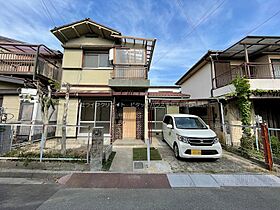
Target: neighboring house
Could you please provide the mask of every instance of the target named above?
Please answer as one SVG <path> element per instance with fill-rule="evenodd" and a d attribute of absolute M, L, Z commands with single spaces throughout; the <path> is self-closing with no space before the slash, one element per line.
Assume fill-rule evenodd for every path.
<path fill-rule="evenodd" d="M 268 123 L 269 127 L 280 128 L 280 115 L 279 106 L 280 100 L 279 96 L 280 86 L 280 37 L 276 36 L 247 36 L 224 51 L 209 51 L 195 64 L 177 81 L 176 85 L 180 85 L 183 93 L 189 93 L 191 99 L 206 99 L 210 101 L 209 106 L 204 111 L 211 120 L 210 126 L 215 128 L 217 132 L 224 130 L 224 134 L 231 133 L 233 144 L 239 144 L 239 140 L 241 136 L 241 131 L 236 132 L 236 128 L 222 129 L 221 122 L 230 124 L 241 125 L 240 113 L 233 98 L 227 97 L 236 90 L 231 82 L 238 77 L 244 77 L 248 78 L 252 92 L 250 99 L 252 103 L 252 123 L 254 123 L 254 116 L 259 115 Z"/>
<path fill-rule="evenodd" d="M 189 95 L 187 94 L 182 94 L 181 92 L 181 88 L 178 86 L 150 86 L 148 90 L 149 110 L 149 118 L 150 128 L 152 132 L 157 134 L 161 134 L 162 128 L 162 121 L 165 114 L 179 113 L 180 109 L 180 104 L 184 103 L 189 97 Z"/>
<path fill-rule="evenodd" d="M 11 123 L 32 124 L 41 123 L 41 114 L 37 91 L 34 83 L 40 82 L 42 87 L 46 87 L 49 83 L 50 80 L 55 81 L 60 81 L 61 77 L 61 68 L 62 54 L 58 51 L 52 50 L 43 45 L 36 45 L 23 42 L 5 37 L 0 36 L 0 95 L 1 117 L 1 122 Z M 32 130 L 30 126 L 24 127 L 18 128 L 16 133 L 18 141 L 37 138 L 40 132 L 34 128 Z M 50 121 L 56 121 L 56 115 L 55 113 Z M 25 100 L 23 99 L 28 96 L 32 100 Z"/>

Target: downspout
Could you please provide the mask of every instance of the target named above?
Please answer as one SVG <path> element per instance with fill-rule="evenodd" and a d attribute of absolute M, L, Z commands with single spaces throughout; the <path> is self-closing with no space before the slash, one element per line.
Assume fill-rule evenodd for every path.
<path fill-rule="evenodd" d="M 226 136 L 226 127 L 224 117 L 223 105 L 222 102 L 220 102 L 219 98 L 212 98 L 216 100 L 219 105 L 221 118 L 222 127 L 222 131 L 225 138 Z"/>
<path fill-rule="evenodd" d="M 210 53 L 209 57 L 211 62 L 211 82 L 212 86 L 211 93 L 211 97 L 213 97 L 213 90 L 216 86 L 214 78 L 215 73 L 214 70 L 215 72 L 214 62 L 212 57 Z"/>
<path fill-rule="evenodd" d="M 214 98 L 213 93 L 214 88 L 216 88 L 216 81 L 214 80 L 215 70 L 214 61 L 211 54 L 209 56 L 211 63 L 211 76 L 212 82 L 211 97 L 217 101 L 219 105 L 221 117 L 222 125 L 222 131 L 224 135 L 225 137 L 226 135 L 226 129 L 224 117 L 223 105 L 218 98 Z M 218 54 L 213 54 L 216 55 Z"/>
<path fill-rule="evenodd" d="M 211 78 L 212 82 L 211 97 L 217 101 L 219 105 L 221 118 L 222 127 L 222 131 L 225 138 L 226 136 L 226 129 L 224 117 L 224 113 L 223 106 L 222 102 L 220 102 L 219 98 L 214 98 L 213 93 L 213 91 L 216 87 L 216 80 L 214 80 L 215 71 L 215 67 L 213 58 L 211 57 L 214 55 L 218 55 L 216 54 L 210 54 L 209 56 L 211 63 Z"/>

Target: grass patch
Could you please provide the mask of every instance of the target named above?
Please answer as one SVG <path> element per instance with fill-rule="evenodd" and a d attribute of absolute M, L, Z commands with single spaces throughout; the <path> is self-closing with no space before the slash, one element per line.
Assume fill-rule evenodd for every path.
<path fill-rule="evenodd" d="M 107 161 L 102 163 L 102 171 L 109 171 L 110 168 L 113 160 L 115 156 L 116 152 L 113 151 L 110 155 Z"/>
<path fill-rule="evenodd" d="M 147 160 L 147 148 L 133 148 L 133 161 L 143 161 Z M 151 160 L 162 160 L 162 159 L 157 149 L 153 147 L 152 148 L 151 146 L 150 151 Z"/>
<path fill-rule="evenodd" d="M 64 155 L 60 153 L 61 152 L 57 150 L 49 151 L 44 151 L 43 156 L 43 158 L 67 158 L 72 159 L 70 158 L 77 159 L 82 159 L 80 160 L 72 160 L 70 161 L 79 162 L 85 162 L 86 157 L 87 153 L 85 149 L 67 149 L 66 154 Z M 4 155 L 2 156 L 7 157 L 15 157 L 22 158 L 28 160 L 34 158 L 39 158 L 40 156 L 40 151 L 29 151 L 25 149 L 21 148 L 22 149 L 15 149 L 8 152 Z"/>

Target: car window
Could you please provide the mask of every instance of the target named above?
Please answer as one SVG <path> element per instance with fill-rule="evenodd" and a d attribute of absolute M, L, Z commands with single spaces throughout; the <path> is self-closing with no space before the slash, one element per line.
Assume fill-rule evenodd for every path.
<path fill-rule="evenodd" d="M 176 128 L 177 127 L 179 129 L 207 129 L 207 127 L 203 121 L 198 118 L 194 117 L 175 117 Z"/>

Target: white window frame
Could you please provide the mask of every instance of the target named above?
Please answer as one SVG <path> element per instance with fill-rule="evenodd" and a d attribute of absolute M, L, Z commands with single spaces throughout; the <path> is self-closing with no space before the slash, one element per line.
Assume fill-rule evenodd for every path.
<path fill-rule="evenodd" d="M 82 68 L 86 70 L 91 70 L 96 69 L 100 70 L 105 69 L 113 69 L 113 68 L 110 64 L 109 56 L 109 52 L 107 53 L 103 52 L 105 53 L 100 53 L 102 52 L 99 53 L 95 51 L 94 52 L 88 51 L 84 51 L 83 54 L 83 61 Z M 89 53 L 87 54 L 93 54 L 98 56 L 97 63 L 98 61 L 97 67 L 90 67 L 84 66 L 85 62 L 85 54 Z M 102 66 L 104 67 L 99 66 L 100 61 L 99 59 L 101 58 L 99 58 L 101 54 L 105 54 L 108 55 L 108 60 L 109 66 L 106 67 Z"/>
<path fill-rule="evenodd" d="M 107 123 L 109 122 L 109 133 L 105 133 L 103 134 L 107 134 L 111 135 L 112 116 L 112 101 L 103 101 L 99 100 L 97 101 L 93 101 L 94 103 L 94 121 L 82 121 L 81 118 L 81 111 L 83 102 L 81 100 L 79 106 L 79 111 L 78 126 L 79 124 L 78 131 L 78 136 L 88 136 L 88 133 L 81 133 L 80 131 L 81 127 L 80 127 L 82 122 L 82 124 L 85 123 L 92 123 L 95 128 L 96 126 L 96 122 L 99 123 Z M 96 111 L 97 103 L 110 103 L 110 121 L 100 121 L 96 121 Z"/>
<path fill-rule="evenodd" d="M 161 129 L 153 129 L 153 125 L 155 125 L 156 128 L 156 123 L 160 123 L 161 122 L 162 124 L 163 118 L 161 121 L 157 121 L 155 120 L 151 121 L 152 125 L 152 131 L 158 132 L 163 130 Z M 154 111 L 153 109 L 154 115 L 154 119 L 158 119 L 157 118 L 156 114 L 157 115 L 156 109 L 165 109 L 165 114 L 167 109 L 166 107 L 154 107 Z"/>

